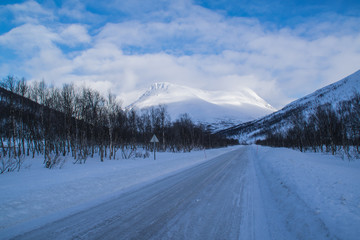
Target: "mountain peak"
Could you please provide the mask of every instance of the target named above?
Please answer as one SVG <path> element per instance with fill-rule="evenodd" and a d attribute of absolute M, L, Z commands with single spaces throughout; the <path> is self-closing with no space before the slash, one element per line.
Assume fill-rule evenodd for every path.
<path fill-rule="evenodd" d="M 195 121 L 211 123 L 222 121 L 230 119 L 237 123 L 254 119 L 273 112 L 275 109 L 269 104 L 250 89 L 245 88 L 242 90 L 234 92 L 222 91 L 208 91 L 171 83 L 167 82 L 159 82 L 151 85 L 149 89 L 144 92 L 136 101 L 128 107 L 140 109 L 147 108 L 161 104 L 167 105 L 170 114 L 172 119 L 176 119 L 181 113 L 188 113 Z"/>
<path fill-rule="evenodd" d="M 149 90 L 150 91 L 165 90 L 166 90 L 173 85 L 174 84 L 172 84 L 168 82 L 159 82 L 152 84 Z"/>
<path fill-rule="evenodd" d="M 183 86 L 167 82 L 159 82 L 153 84 L 133 103 L 128 107 L 132 108 L 134 107 L 141 108 L 145 108 L 162 104 L 169 104 L 169 103 L 181 101 L 185 99 L 190 99 L 195 97 L 190 88 Z"/>

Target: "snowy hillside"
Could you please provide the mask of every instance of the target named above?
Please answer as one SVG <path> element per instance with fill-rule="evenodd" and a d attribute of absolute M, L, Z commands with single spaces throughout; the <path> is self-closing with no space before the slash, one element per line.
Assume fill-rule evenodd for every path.
<path fill-rule="evenodd" d="M 287 105 L 280 111 L 285 111 L 301 106 L 306 106 L 310 109 L 313 109 L 314 107 L 328 103 L 332 104 L 334 106 L 341 101 L 349 100 L 353 96 L 355 92 L 360 93 L 360 70 L 345 78 L 327 86 L 316 91 Z"/>
<path fill-rule="evenodd" d="M 284 128 L 288 127 L 292 117 L 301 112 L 305 117 L 314 112 L 317 107 L 321 105 L 330 104 L 336 109 L 336 105 L 340 102 L 349 100 L 353 97 L 355 93 L 360 93 L 360 70 L 339 81 L 329 85 L 314 92 L 289 104 L 280 110 L 260 119 L 240 124 L 222 131 L 223 134 L 230 136 L 237 136 L 242 141 L 252 141 L 261 138 L 265 135 L 267 130 L 275 130 L 280 131 Z"/>
<path fill-rule="evenodd" d="M 226 122 L 231 122 L 238 123 L 253 120 L 271 113 L 275 111 L 275 109 L 250 89 L 244 89 L 241 91 L 234 92 L 214 91 L 207 91 L 164 82 L 165 83 L 155 83 L 137 100 L 128 107 L 133 108 L 141 109 L 159 105 L 160 104 L 166 105 L 171 118 L 174 120 L 178 118 L 181 113 L 188 113 L 194 121 L 199 122 L 213 123 Z"/>

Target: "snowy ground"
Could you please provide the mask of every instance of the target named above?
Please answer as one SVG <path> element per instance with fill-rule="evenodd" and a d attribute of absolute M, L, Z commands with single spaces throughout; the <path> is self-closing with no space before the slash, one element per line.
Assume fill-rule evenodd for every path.
<path fill-rule="evenodd" d="M 360 161 L 349 162 L 333 156 L 311 153 L 301 153 L 297 151 L 286 149 L 277 149 L 247 145 L 246 150 L 247 161 L 244 181 L 246 186 L 243 191 L 242 204 L 244 209 L 240 227 L 240 238 L 247 239 L 356 239 L 360 234 Z M 101 162 L 92 158 L 84 165 L 74 165 L 69 161 L 60 169 L 47 170 L 43 168 L 42 159 L 25 161 L 26 169 L 17 172 L 0 175 L 0 239 L 4 239 L 83 209 L 90 207 L 119 195 L 135 187 L 147 184 L 208 160 L 240 147 L 235 147 L 188 153 L 158 153 L 156 162 L 152 158 L 144 159 L 116 160 Z"/>
<path fill-rule="evenodd" d="M 136 159 L 106 160 L 102 162 L 98 159 L 90 159 L 84 164 L 73 164 L 71 159 L 67 160 L 62 169 L 45 169 L 43 163 L 43 159 L 30 159 L 26 160 L 20 172 L 13 172 L 0 175 L 0 240 L 2 235 L 2 231 L 20 225 L 20 228 L 36 219 L 50 216 L 50 219 L 40 219 L 39 225 L 46 221 L 50 221 L 62 216 L 105 200 L 124 191 L 129 188 L 141 184 L 145 184 L 175 172 L 195 165 L 222 154 L 235 147 L 226 148 L 201 151 L 194 151 L 190 153 L 156 153 L 156 160 L 153 159 L 153 155 L 145 159 L 138 158 Z M 62 214 L 66 209 L 66 213 Z"/>
<path fill-rule="evenodd" d="M 265 211 L 272 239 L 287 239 L 276 235 L 278 233 L 282 234 L 289 231 L 295 233 L 298 239 L 359 239 L 360 233 L 360 162 L 343 160 L 339 157 L 317 153 L 302 153 L 294 150 L 252 146 L 256 177 L 260 183 L 261 197 L 266 206 Z M 327 235 L 318 235 L 320 229 L 326 229 Z"/>

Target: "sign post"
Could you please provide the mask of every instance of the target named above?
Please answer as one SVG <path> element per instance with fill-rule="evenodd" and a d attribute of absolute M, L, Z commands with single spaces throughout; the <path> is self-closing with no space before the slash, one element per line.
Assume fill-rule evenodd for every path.
<path fill-rule="evenodd" d="M 156 143 L 160 142 L 159 141 L 155 134 L 154 134 L 151 140 L 149 141 L 152 143 L 154 143 L 154 160 L 156 160 Z"/>

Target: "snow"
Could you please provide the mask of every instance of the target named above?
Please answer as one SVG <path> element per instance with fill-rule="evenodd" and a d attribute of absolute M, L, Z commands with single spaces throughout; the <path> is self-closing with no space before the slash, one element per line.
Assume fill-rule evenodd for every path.
<path fill-rule="evenodd" d="M 293 124 L 292 116 L 300 109 L 305 118 L 304 120 L 314 113 L 318 106 L 329 104 L 336 110 L 340 102 L 349 100 L 354 97 L 354 93 L 360 93 L 360 70 L 345 78 L 318 90 L 306 96 L 292 102 L 287 105 L 280 110 L 272 113 L 261 118 L 250 122 L 242 123 L 236 126 L 223 130 L 229 132 L 241 142 L 252 143 L 259 139 L 264 139 L 267 131 L 267 129 L 275 129 L 279 132 L 286 132 Z"/>
<path fill-rule="evenodd" d="M 354 96 L 354 93 L 360 93 L 360 69 L 354 73 L 334 83 L 324 87 L 314 92 L 291 103 L 284 107 L 283 109 L 296 108 L 294 107 L 309 105 L 308 107 L 314 109 L 316 106 L 321 105 L 328 103 L 331 103 L 334 108 L 340 101 L 344 101 L 349 100 Z"/>
<path fill-rule="evenodd" d="M 260 97 L 253 91 L 251 89 L 245 88 L 240 91 L 227 92 L 223 91 L 209 91 L 163 82 L 161 83 L 155 83 L 141 96 L 134 103 L 130 104 L 128 108 L 135 108 L 140 109 L 147 108 L 161 104 L 165 104 L 172 119 L 177 119 L 180 114 L 187 112 L 192 117 L 195 122 L 203 122 L 212 123 L 227 119 L 231 120 L 236 119 L 235 123 L 239 123 L 239 121 L 249 121 L 273 112 L 276 110 L 273 107 Z"/>
<path fill-rule="evenodd" d="M 228 151 L 233 148 L 224 148 L 202 151 L 194 151 L 190 153 L 157 153 L 155 161 L 152 155 L 147 159 L 107 160 L 101 163 L 99 159 L 90 159 L 84 164 L 73 164 L 69 158 L 62 168 L 48 170 L 43 167 L 43 159 L 39 158 L 33 159 L 27 159 L 24 164 L 23 169 L 19 172 L 13 172 L 0 175 L 0 191 L 2 194 L 0 196 L 0 240 L 2 230 L 12 228 L 23 223 L 27 224 L 36 219 L 51 215 L 51 219 L 40 220 L 40 225 L 44 221 L 50 221 L 62 216 L 61 212 L 67 210 L 71 212 L 76 211 L 80 208 L 89 207 L 89 203 L 92 205 L 117 195 L 129 188 L 154 181 L 165 176 L 195 165 Z"/>
<path fill-rule="evenodd" d="M 43 168 L 42 159 L 29 159 L 25 161 L 24 170 L 0 175 L 0 213 L 0 239 L 5 239 L 68 215 L 112 199 L 129 190 L 140 187 L 204 162 L 238 148 L 245 149 L 246 157 L 239 155 L 247 161 L 245 174 L 238 181 L 244 181 L 240 204 L 243 209 L 241 216 L 240 233 L 242 239 L 358 239 L 360 232 L 360 189 L 358 185 L 360 181 L 360 162 L 343 160 L 339 157 L 320 153 L 302 153 L 291 149 L 263 147 L 253 145 L 192 152 L 188 153 L 157 153 L 157 161 L 151 157 L 146 159 L 108 160 L 101 162 L 97 159 L 89 159 L 84 165 L 74 164 L 69 160 L 60 168 L 50 170 Z"/>
<path fill-rule="evenodd" d="M 360 189 L 358 185 L 360 182 L 360 161 L 354 161 L 351 162 L 343 160 L 339 157 L 317 153 L 303 153 L 289 149 L 275 149 L 267 147 L 254 147 L 252 151 L 256 172 L 261 185 L 261 195 L 262 199 L 267 199 L 265 212 L 268 219 L 269 226 L 270 232 L 274 239 L 289 239 L 281 236 L 287 231 L 295 231 L 299 239 L 327 239 L 331 238 L 344 239 L 357 239 L 360 234 Z M 309 224 L 299 227 L 298 222 L 305 222 Z M 326 230 L 327 235 L 321 235 L 321 230 Z"/>

